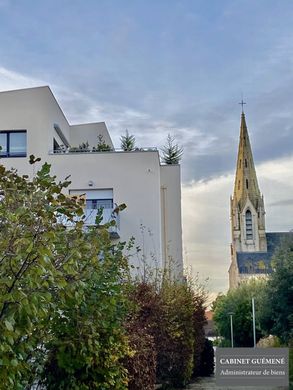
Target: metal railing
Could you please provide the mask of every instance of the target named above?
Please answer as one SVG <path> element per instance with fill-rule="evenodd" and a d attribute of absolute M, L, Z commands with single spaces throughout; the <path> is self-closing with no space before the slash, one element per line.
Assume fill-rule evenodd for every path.
<path fill-rule="evenodd" d="M 108 151 L 99 151 L 91 149 L 79 149 L 77 148 L 74 150 L 67 149 L 49 150 L 49 154 L 59 155 L 68 154 L 90 154 L 111 153 L 125 153 L 146 152 L 155 152 L 159 150 L 155 147 L 144 147 L 142 148 L 136 148 L 132 151 L 124 151 L 123 149 L 117 148 L 112 149 Z"/>
<path fill-rule="evenodd" d="M 111 226 L 110 229 L 115 228 L 119 230 L 120 228 L 120 215 L 115 212 L 114 212 L 112 208 L 103 208 L 102 211 L 102 216 L 101 214 L 102 219 L 100 223 L 101 225 L 115 221 L 116 226 Z M 85 218 L 84 222 L 86 226 L 92 226 L 96 224 L 96 219 L 98 215 L 100 212 L 100 210 L 94 209 L 85 209 L 84 212 Z"/>

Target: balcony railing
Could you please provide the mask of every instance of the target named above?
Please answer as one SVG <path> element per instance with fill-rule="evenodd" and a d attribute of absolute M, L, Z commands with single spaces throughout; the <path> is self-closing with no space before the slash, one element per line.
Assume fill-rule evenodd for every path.
<path fill-rule="evenodd" d="M 113 209 L 103 208 L 102 213 L 102 220 L 100 223 L 101 225 L 114 221 L 115 225 L 109 227 L 109 232 L 112 238 L 119 238 L 120 236 L 120 215 L 115 212 L 113 212 Z M 99 212 L 99 210 L 95 209 L 85 209 L 85 221 L 84 219 L 85 226 L 94 226 L 95 224 L 96 218 Z"/>
<path fill-rule="evenodd" d="M 102 219 L 100 223 L 101 225 L 114 221 L 115 225 L 109 227 L 109 232 L 112 238 L 119 238 L 120 236 L 120 215 L 113 211 L 113 209 L 107 208 L 103 208 L 102 211 Z M 85 209 L 84 213 L 85 217 L 84 222 L 85 226 L 94 226 L 96 222 L 96 218 L 99 212 L 99 210 L 95 209 Z"/>
<path fill-rule="evenodd" d="M 90 149 L 74 148 L 74 150 L 66 149 L 51 150 L 50 149 L 49 154 L 55 154 L 59 155 L 68 154 L 90 154 L 111 153 L 124 153 L 145 152 L 154 152 L 159 150 L 155 147 L 145 147 L 141 148 L 136 148 L 132 151 L 125 151 L 122 149 L 117 148 L 109 150 L 110 151 L 98 151 L 91 148 Z"/>
<path fill-rule="evenodd" d="M 110 208 L 102 208 L 102 220 L 98 224 L 103 225 L 114 221 L 115 225 L 109 227 L 108 230 L 110 234 L 111 238 L 120 238 L 120 217 L 119 213 L 114 212 L 114 209 Z M 84 209 L 84 224 L 85 228 L 87 227 L 96 225 L 96 217 L 100 211 L 96 209 Z M 74 223 L 64 219 L 63 215 L 58 221 L 68 227 L 74 226 Z M 75 223 L 82 218 L 79 217 L 75 217 Z"/>

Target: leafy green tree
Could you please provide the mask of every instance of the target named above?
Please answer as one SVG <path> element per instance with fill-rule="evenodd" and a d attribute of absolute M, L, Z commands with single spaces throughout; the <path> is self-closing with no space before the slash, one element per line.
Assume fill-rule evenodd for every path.
<path fill-rule="evenodd" d="M 124 136 L 123 134 L 120 138 L 121 144 L 121 148 L 125 151 L 133 151 L 135 148 L 135 138 L 134 136 L 129 134 L 128 130 L 127 129 Z"/>
<path fill-rule="evenodd" d="M 269 278 L 265 293 L 264 299 L 260 316 L 261 325 L 266 334 L 272 334 L 278 336 L 282 342 L 287 344 L 293 337 L 293 312 L 292 308 L 293 302 L 293 239 L 288 240 L 283 242 L 281 246 L 277 250 L 273 257 L 272 263 L 274 271 Z"/>
<path fill-rule="evenodd" d="M 256 331 L 257 341 L 261 336 L 262 334 L 259 322 L 259 312 L 263 302 L 263 297 L 266 281 L 264 280 L 250 280 L 241 284 L 238 288 L 230 290 L 226 295 L 220 295 L 213 304 L 214 318 L 219 335 L 224 338 L 223 345 L 230 344 L 231 337 L 230 318 L 230 313 L 233 313 L 233 322 L 234 344 L 235 347 L 249 347 L 253 346 L 252 304 L 252 297 L 255 297 L 256 315 Z"/>
<path fill-rule="evenodd" d="M 70 181 L 58 182 L 50 174 L 50 166 L 46 162 L 31 181 L 26 175 L 21 176 L 14 170 L 7 170 L 0 164 L 0 253 L 0 381 L 2 388 L 13 389 L 26 389 L 39 378 L 50 388 L 67 389 L 126 389 L 127 385 L 126 371 L 120 363 L 120 359 L 128 354 L 127 340 L 122 325 L 124 320 L 127 303 L 123 297 L 123 282 L 127 266 L 122 253 L 123 245 L 112 246 L 106 227 L 97 226 L 85 232 L 83 225 L 83 199 L 66 197 L 62 192 L 70 185 Z M 40 160 L 30 156 L 30 164 Z"/>
<path fill-rule="evenodd" d="M 172 165 L 179 164 L 183 154 L 183 148 L 181 147 L 176 143 L 175 142 L 175 138 L 168 134 L 167 139 L 166 145 L 162 147 L 162 161 L 166 164 Z"/>

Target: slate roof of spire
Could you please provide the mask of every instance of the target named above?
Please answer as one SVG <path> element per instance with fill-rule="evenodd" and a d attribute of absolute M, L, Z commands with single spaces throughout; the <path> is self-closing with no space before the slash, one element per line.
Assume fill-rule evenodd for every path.
<path fill-rule="evenodd" d="M 271 260 L 274 252 L 277 248 L 282 242 L 282 241 L 292 237 L 293 240 L 293 232 L 282 232 L 276 233 L 272 232 L 270 233 L 266 233 L 268 252 L 237 252 L 236 256 L 238 268 L 240 274 L 267 274 L 272 272 Z"/>
<path fill-rule="evenodd" d="M 242 112 L 241 116 L 240 135 L 238 151 L 237 163 L 235 180 L 234 189 L 233 200 L 237 202 L 242 210 L 246 202 L 247 196 L 254 206 L 256 210 L 257 210 L 262 198 L 259 188 L 255 169 L 251 147 L 245 118 L 245 114 Z"/>

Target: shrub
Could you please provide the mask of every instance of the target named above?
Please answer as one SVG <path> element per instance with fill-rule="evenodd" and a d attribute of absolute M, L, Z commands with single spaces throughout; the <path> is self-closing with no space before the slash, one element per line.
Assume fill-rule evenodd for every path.
<path fill-rule="evenodd" d="M 94 153 L 95 152 L 112 151 L 112 149 L 110 145 L 106 144 L 106 143 L 102 134 L 99 134 L 98 137 L 98 141 L 97 146 L 93 148 Z"/>
<path fill-rule="evenodd" d="M 188 383 L 192 375 L 193 363 L 194 342 L 193 331 L 193 294 L 191 289 L 187 284 L 176 282 L 172 282 L 168 280 L 164 280 L 159 294 L 162 301 L 162 313 L 158 328 L 155 335 L 158 354 L 157 365 L 157 376 L 159 381 L 163 383 L 169 383 L 173 386 L 177 387 L 184 386 Z"/>
<path fill-rule="evenodd" d="M 128 373 L 128 390 L 153 390 L 156 382 L 156 351 L 153 338 L 149 333 L 147 328 L 141 328 L 137 323 L 129 327 L 127 332 L 129 340 L 129 346 L 131 350 L 131 354 L 124 363 Z"/>
<path fill-rule="evenodd" d="M 214 353 L 213 344 L 211 340 L 205 339 L 204 349 L 203 350 L 201 354 L 200 365 L 199 375 L 202 376 L 210 376 L 213 374 L 214 370 Z"/>
<path fill-rule="evenodd" d="M 204 325 L 206 324 L 205 309 L 204 303 L 205 301 L 205 293 L 199 289 L 194 292 L 193 301 L 193 327 L 194 343 L 193 366 L 193 372 L 191 376 L 196 377 L 200 375 L 200 369 L 201 365 L 202 353 L 204 349 L 205 343 L 205 338 Z"/>
<path fill-rule="evenodd" d="M 154 389 L 156 378 L 156 365 L 157 351 L 154 339 L 154 331 L 161 310 L 159 297 L 153 286 L 150 284 L 142 282 L 135 282 L 130 286 L 129 295 L 129 299 L 132 303 L 132 309 L 127 319 L 126 326 L 127 332 L 129 339 L 129 344 L 132 354 L 126 359 L 124 364 L 128 371 L 129 375 L 129 390 L 139 390 L 143 389 L 150 390 Z"/>

